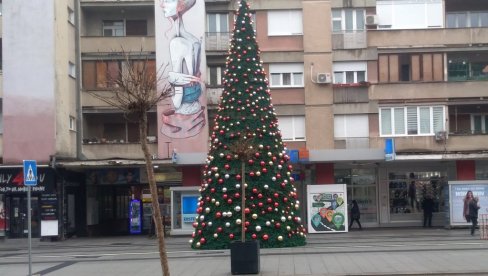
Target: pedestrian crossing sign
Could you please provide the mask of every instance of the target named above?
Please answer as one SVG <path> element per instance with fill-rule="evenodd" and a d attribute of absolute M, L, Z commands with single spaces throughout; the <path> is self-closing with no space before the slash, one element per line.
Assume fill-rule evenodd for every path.
<path fill-rule="evenodd" d="M 23 165 L 24 185 L 27 186 L 36 186 L 37 184 L 37 165 L 35 160 L 23 160 Z"/>

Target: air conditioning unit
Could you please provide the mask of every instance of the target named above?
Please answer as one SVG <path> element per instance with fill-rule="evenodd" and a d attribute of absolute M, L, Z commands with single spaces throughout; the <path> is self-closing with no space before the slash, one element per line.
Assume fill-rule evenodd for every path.
<path fill-rule="evenodd" d="M 435 133 L 435 140 L 438 141 L 445 141 L 447 139 L 447 135 L 446 131 L 439 131 Z"/>
<path fill-rule="evenodd" d="M 332 78 L 330 73 L 318 73 L 317 76 L 317 83 L 323 84 L 327 84 L 332 82 Z"/>
<path fill-rule="evenodd" d="M 378 25 L 378 19 L 377 15 L 366 15 L 366 25 Z"/>

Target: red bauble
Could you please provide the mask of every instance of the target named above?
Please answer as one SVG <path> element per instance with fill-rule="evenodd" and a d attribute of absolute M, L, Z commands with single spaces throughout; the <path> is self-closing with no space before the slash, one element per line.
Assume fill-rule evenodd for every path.
<path fill-rule="evenodd" d="M 250 213 L 250 209 L 249 208 L 245 208 L 245 214 L 249 214 Z"/>
<path fill-rule="evenodd" d="M 281 178 L 281 174 L 278 173 L 276 176 L 277 179 Z"/>
<path fill-rule="evenodd" d="M 259 202 L 258 205 L 261 209 L 262 208 L 264 204 L 261 202 Z"/>
<path fill-rule="evenodd" d="M 225 133 L 224 130 L 220 130 L 219 133 L 219 134 L 223 135 Z"/>
<path fill-rule="evenodd" d="M 283 182 L 280 184 L 282 188 L 285 188 L 286 187 L 286 183 Z"/>
<path fill-rule="evenodd" d="M 200 235 L 202 234 L 202 230 L 198 230 L 197 232 L 199 236 Z"/>
<path fill-rule="evenodd" d="M 257 237 L 258 236 L 254 233 L 251 235 L 252 239 L 256 239 Z"/>
<path fill-rule="evenodd" d="M 215 191 L 215 188 L 211 188 L 210 191 L 211 193 L 215 193 L 216 189 Z"/>
<path fill-rule="evenodd" d="M 205 228 L 206 227 L 206 223 L 204 222 L 201 223 L 202 228 Z"/>
<path fill-rule="evenodd" d="M 273 200 L 271 198 L 267 198 L 267 203 L 272 203 Z"/>
<path fill-rule="evenodd" d="M 250 159 L 249 161 L 248 159 L 248 164 L 251 165 L 253 165 L 254 161 L 255 160 Z"/>
<path fill-rule="evenodd" d="M 239 193 L 235 193 L 234 196 L 236 198 L 240 198 L 240 194 Z"/>
<path fill-rule="evenodd" d="M 227 202 L 229 205 L 232 204 L 233 200 L 232 202 L 232 199 L 229 198 L 227 201 Z"/>
<path fill-rule="evenodd" d="M 248 174 L 252 177 L 256 176 L 254 175 L 256 174 L 252 171 Z"/>
<path fill-rule="evenodd" d="M 253 188 L 252 191 L 254 194 L 258 193 L 258 189 L 257 188 Z"/>
<path fill-rule="evenodd" d="M 241 179 L 241 175 L 237 174 L 239 175 L 236 175 L 236 179 L 239 180 Z"/>
<path fill-rule="evenodd" d="M 258 152 L 256 152 L 255 155 L 256 158 L 259 158 L 260 157 L 260 153 Z"/>
<path fill-rule="evenodd" d="M 278 207 L 279 205 L 278 201 L 277 203 L 276 201 L 274 204 L 275 207 Z"/>
<path fill-rule="evenodd" d="M 218 181 L 219 184 L 223 184 L 224 180 L 221 178 L 219 178 Z"/>
<path fill-rule="evenodd" d="M 284 203 L 288 202 L 288 198 L 286 197 L 284 197 L 283 200 Z"/>
<path fill-rule="evenodd" d="M 262 162 L 261 160 L 260 165 L 264 167 L 266 164 L 263 160 Z"/>
<path fill-rule="evenodd" d="M 247 222 L 246 220 L 245 225 L 247 228 L 250 224 L 250 222 L 248 221 Z"/>
<path fill-rule="evenodd" d="M 200 240 L 201 245 L 202 244 L 205 244 L 206 241 L 205 238 L 202 237 Z"/>
<path fill-rule="evenodd" d="M 222 227 L 218 227 L 217 230 L 218 233 L 222 232 L 223 228 L 222 230 Z"/>
<path fill-rule="evenodd" d="M 273 208 L 272 207 L 268 207 L 267 210 L 268 212 L 272 212 Z"/>
<path fill-rule="evenodd" d="M 221 218 L 222 214 L 221 212 L 217 212 L 215 216 L 217 217 L 215 218 Z"/>
<path fill-rule="evenodd" d="M 262 172 L 264 173 L 267 173 L 267 168 L 262 168 Z"/>
<path fill-rule="evenodd" d="M 229 234 L 229 238 L 232 239 L 234 239 L 234 234 L 230 233 L 232 234 Z"/>
<path fill-rule="evenodd" d="M 229 164 L 225 164 L 224 167 L 227 171 L 228 170 L 230 169 L 230 165 Z"/>
<path fill-rule="evenodd" d="M 279 194 L 278 193 L 274 193 L 274 197 L 277 198 L 279 197 Z"/>
<path fill-rule="evenodd" d="M 266 241 L 270 238 L 269 237 L 267 234 L 264 234 L 262 237 L 263 240 Z"/>
<path fill-rule="evenodd" d="M 228 197 L 228 195 L 227 194 L 223 194 L 222 198 L 223 196 L 223 199 L 227 199 Z"/>
<path fill-rule="evenodd" d="M 195 228 L 197 228 L 198 224 L 197 222 L 193 222 L 192 226 Z"/>
<path fill-rule="evenodd" d="M 260 200 L 263 196 L 260 192 L 257 196 Z"/>
<path fill-rule="evenodd" d="M 281 225 L 278 221 L 275 225 L 275 228 L 278 229 L 282 226 Z"/>

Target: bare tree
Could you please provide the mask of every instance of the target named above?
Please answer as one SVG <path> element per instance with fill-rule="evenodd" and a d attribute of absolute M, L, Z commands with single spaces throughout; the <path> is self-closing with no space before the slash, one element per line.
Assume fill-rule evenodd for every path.
<path fill-rule="evenodd" d="M 134 118 L 139 123 L 139 137 L 146 164 L 146 168 L 151 195 L 154 222 L 156 227 L 162 271 L 164 276 L 170 275 L 165 245 L 163 228 L 156 184 L 154 176 L 152 160 L 147 141 L 147 112 L 156 106 L 162 100 L 172 95 L 172 90 L 164 75 L 166 67 L 156 68 L 155 64 L 153 59 L 149 59 L 149 55 L 142 52 L 135 54 L 122 50 L 122 52 L 116 54 L 121 58 L 122 62 L 118 74 L 114 75 L 108 75 L 106 84 L 108 92 L 102 93 L 90 92 L 90 94 L 111 106 L 123 111 L 127 118 Z"/>

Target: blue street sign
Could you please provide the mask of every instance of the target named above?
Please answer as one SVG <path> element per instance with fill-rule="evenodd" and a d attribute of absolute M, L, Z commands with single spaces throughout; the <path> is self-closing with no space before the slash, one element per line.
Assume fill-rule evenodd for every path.
<path fill-rule="evenodd" d="M 37 165 L 35 160 L 23 160 L 23 165 L 24 185 L 27 186 L 36 186 L 37 184 Z"/>

